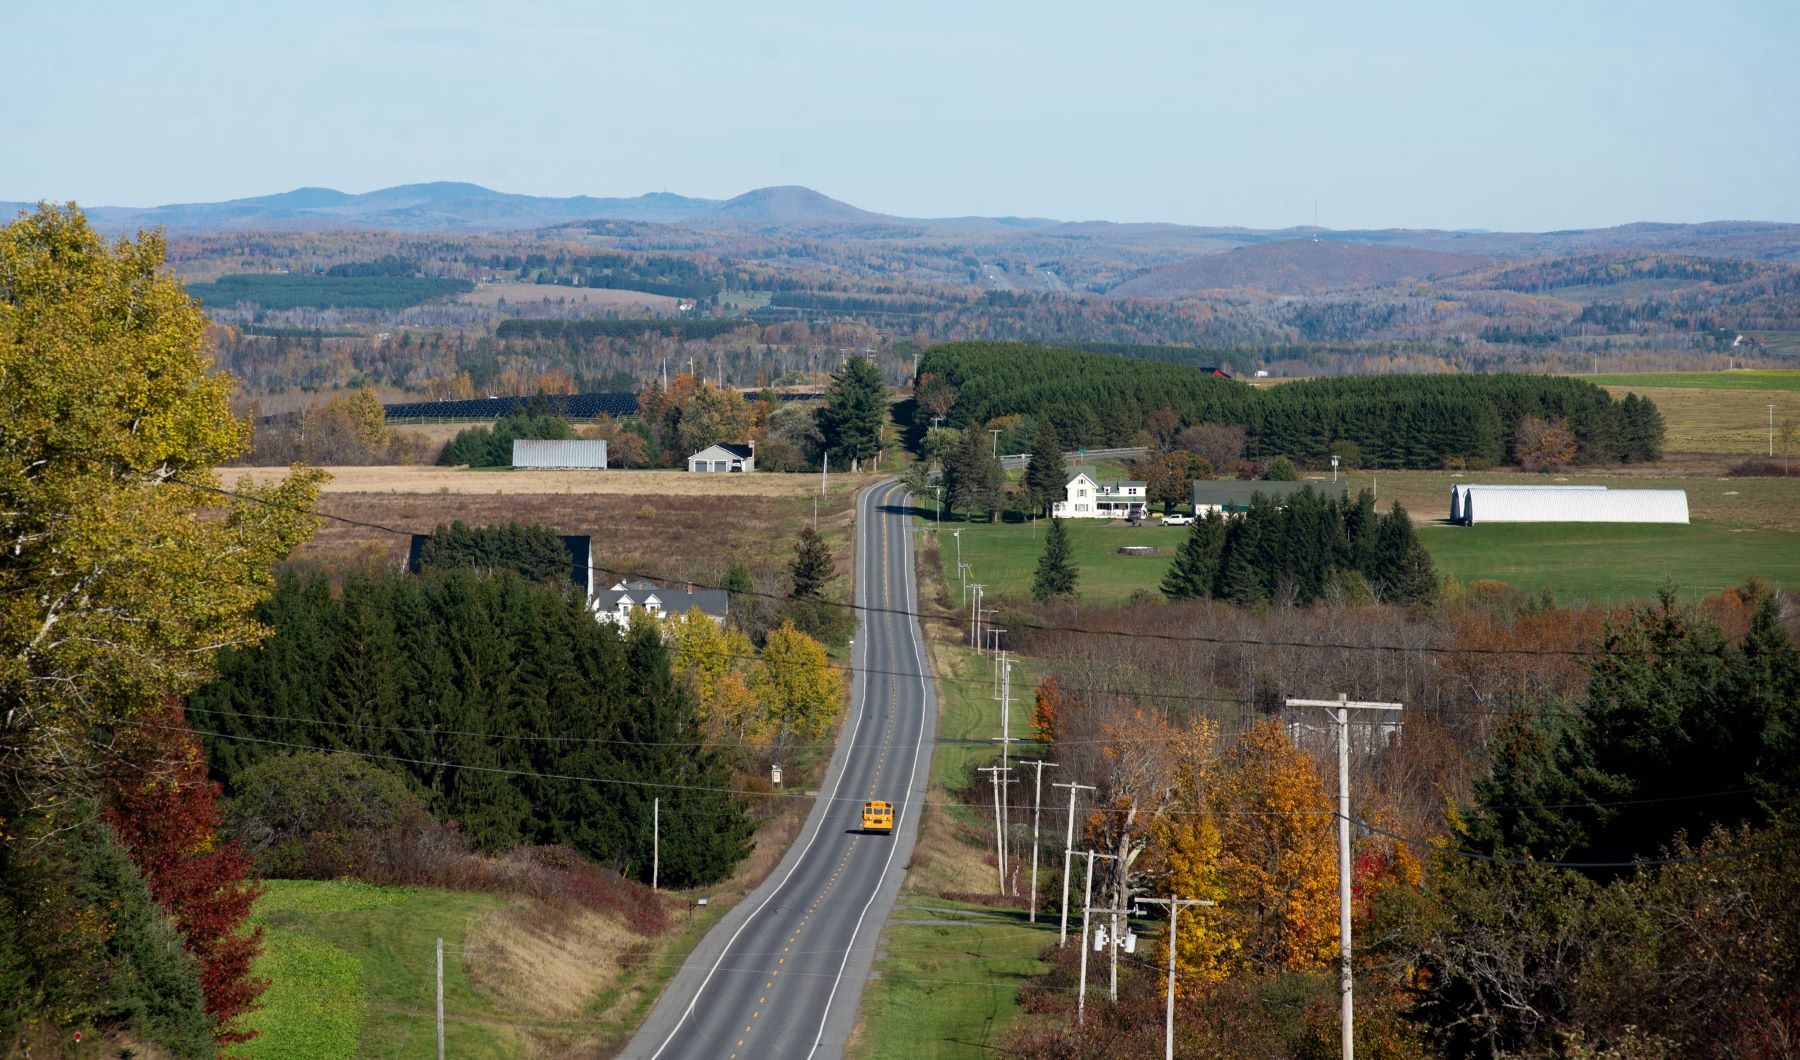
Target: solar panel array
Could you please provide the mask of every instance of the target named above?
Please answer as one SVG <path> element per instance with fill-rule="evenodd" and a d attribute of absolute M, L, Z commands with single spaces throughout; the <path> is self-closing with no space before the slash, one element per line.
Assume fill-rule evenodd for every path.
<path fill-rule="evenodd" d="M 599 415 L 621 416 L 634 415 L 638 410 L 637 394 L 621 392 L 565 395 L 513 396 L 383 405 L 386 417 L 390 421 L 437 419 L 497 419 L 515 411 L 536 414 L 549 414 L 578 419 L 590 419 Z"/>
<path fill-rule="evenodd" d="M 383 405 L 388 422 L 415 420 L 477 420 L 498 419 L 514 411 L 536 414 L 551 414 L 573 419 L 591 419 L 600 415 L 619 417 L 637 414 L 638 395 L 627 392 L 603 392 L 565 395 L 513 396 Z M 781 401 L 815 400 L 823 396 L 817 393 L 778 394 Z"/>

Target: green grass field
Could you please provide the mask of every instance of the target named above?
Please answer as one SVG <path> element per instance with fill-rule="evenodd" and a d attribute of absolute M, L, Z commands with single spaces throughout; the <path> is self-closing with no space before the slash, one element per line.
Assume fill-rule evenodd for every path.
<path fill-rule="evenodd" d="M 1740 529 L 1706 522 L 1687 525 L 1596 524 L 1495 524 L 1475 527 L 1427 526 L 1418 531 L 1440 571 L 1465 583 L 1478 579 L 1499 579 L 1531 593 L 1547 587 L 1560 602 L 1614 603 L 1651 598 L 1663 585 L 1672 583 L 1684 599 L 1693 599 L 1745 581 L 1752 573 L 1787 588 L 1800 587 L 1800 532 L 1772 528 Z"/>
<path fill-rule="evenodd" d="M 1665 372 L 1583 375 L 1579 377 L 1602 386 L 1617 387 L 1691 388 L 1757 390 L 1800 391 L 1800 370 L 1745 370 L 1706 372 Z"/>
<path fill-rule="evenodd" d="M 1126 527 L 1122 521 L 1073 519 L 1066 522 L 1080 575 L 1077 594 L 1086 602 L 1121 602 L 1137 590 L 1156 591 L 1172 554 L 1185 537 L 1186 528 L 1162 527 L 1150 522 L 1139 528 Z M 1041 551 L 1047 522 L 1040 520 L 1033 524 L 944 523 L 939 546 L 953 594 L 962 591 L 955 575 L 959 543 L 952 533 L 960 531 L 961 562 L 971 565 L 970 579 L 986 586 L 986 599 L 1029 601 L 1033 576 Z M 1159 554 L 1151 557 L 1119 555 L 1117 549 L 1124 545 L 1157 546 Z"/>
<path fill-rule="evenodd" d="M 1000 733 L 999 705 L 993 697 L 990 664 L 968 648 L 939 647 L 941 706 L 926 828 L 935 830 L 914 854 L 914 864 L 930 866 L 913 877 L 884 930 L 876 977 L 867 985 L 859 1031 L 847 1053 L 857 1059 L 990 1056 L 1004 1041 L 1008 1030 L 1024 1015 L 1017 992 L 1026 980 L 1047 970 L 1038 955 L 1056 939 L 1056 920 L 1044 916 L 1033 926 L 1020 911 L 937 897 L 937 890 L 991 891 L 995 883 L 991 861 L 992 819 L 985 809 L 954 804 L 971 766 L 997 762 L 998 751 L 988 739 Z M 1014 737 L 1028 736 L 1034 677 L 1015 659 L 1011 723 Z M 1030 798 L 1029 781 L 1014 788 L 1013 798 Z M 1033 744 L 1015 745 L 1015 756 L 1032 757 Z M 1053 795 L 1054 771 L 1047 770 L 1045 795 Z"/>
<path fill-rule="evenodd" d="M 506 904 L 502 898 L 414 888 L 377 887 L 358 883 L 273 880 L 256 907 L 255 918 L 267 931 L 265 951 L 254 970 L 272 981 L 261 1008 L 247 1020 L 260 1035 L 233 1052 L 250 1060 L 356 1056 L 435 1056 L 435 941 L 445 938 L 446 1046 L 451 1056 L 516 1056 L 524 1043 L 495 1021 L 491 1006 L 472 989 L 463 970 L 462 942 L 465 930 L 478 915 Z"/>
<path fill-rule="evenodd" d="M 1651 597 L 1669 581 L 1688 599 L 1744 582 L 1752 573 L 1783 587 L 1800 587 L 1800 532 L 1755 518 L 1675 525 L 1593 524 L 1525 524 L 1460 527 L 1425 525 L 1418 530 L 1440 571 L 1464 582 L 1496 578 L 1533 592 L 1548 586 L 1558 600 L 1618 603 Z M 1155 592 L 1187 530 L 1145 526 L 1135 530 L 1097 521 L 1070 520 L 1068 524 L 1080 573 L 1078 592 L 1084 602 L 1119 602 L 1138 589 Z M 989 586 L 990 598 L 1028 599 L 1032 574 L 1042 547 L 1041 525 L 967 524 L 960 526 L 963 561 L 972 564 L 976 578 Z M 1784 487 L 1779 498 L 1772 494 L 1767 500 L 1793 499 L 1795 487 L 1780 480 L 1695 481 L 1695 487 Z M 1152 558 L 1116 555 L 1120 543 L 1157 545 L 1161 552 Z M 955 544 L 946 528 L 941 545 L 948 569 L 955 570 Z M 1636 480 L 1612 486 L 1665 487 L 1662 480 Z M 950 690 L 946 688 L 946 718 L 954 705 Z"/>
<path fill-rule="evenodd" d="M 853 1043 L 848 1055 L 864 1060 L 993 1056 L 1023 1013 L 1018 1002 L 1018 990 L 1031 978 L 1049 970 L 1039 955 L 1057 940 L 1057 922 L 1046 916 L 1033 926 L 1021 911 L 996 909 L 915 894 L 898 903 L 883 937 L 884 957 L 876 964 L 880 977 L 868 983 L 863 1002 L 863 1032 Z"/>

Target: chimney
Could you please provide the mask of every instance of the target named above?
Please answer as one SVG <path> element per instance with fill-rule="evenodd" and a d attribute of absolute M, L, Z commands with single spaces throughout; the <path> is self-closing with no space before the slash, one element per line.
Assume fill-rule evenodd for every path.
<path fill-rule="evenodd" d="M 690 595 L 694 594 L 695 588 L 694 583 L 690 581 L 686 583 L 686 592 Z"/>

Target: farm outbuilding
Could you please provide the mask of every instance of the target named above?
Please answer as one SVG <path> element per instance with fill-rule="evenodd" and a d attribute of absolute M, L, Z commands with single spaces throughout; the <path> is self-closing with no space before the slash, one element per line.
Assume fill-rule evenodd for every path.
<path fill-rule="evenodd" d="M 1463 493 L 1462 524 L 1512 522 L 1689 523 L 1686 491 L 1637 489 L 1611 490 L 1567 490 L 1552 488 L 1489 489 L 1472 485 Z"/>
<path fill-rule="evenodd" d="M 513 468 L 554 469 L 607 469 L 607 442 L 603 440 L 538 440 L 518 439 L 513 442 L 512 463 Z"/>
<path fill-rule="evenodd" d="M 1529 485 L 1511 484 L 1507 485 L 1489 484 L 1457 484 L 1452 487 L 1450 522 L 1461 523 L 1465 521 L 1463 500 L 1467 490 L 1478 488 L 1486 490 L 1523 490 L 1528 489 L 1574 491 L 1604 491 L 1608 487 L 1601 485 Z"/>

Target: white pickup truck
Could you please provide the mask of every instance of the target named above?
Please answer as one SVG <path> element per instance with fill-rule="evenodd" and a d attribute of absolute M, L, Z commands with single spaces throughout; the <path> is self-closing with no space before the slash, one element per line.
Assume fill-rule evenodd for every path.
<path fill-rule="evenodd" d="M 1190 515 L 1177 513 L 1171 513 L 1164 516 L 1162 520 L 1162 525 L 1167 526 L 1173 526 L 1188 525 L 1194 523 L 1194 517 Z"/>

